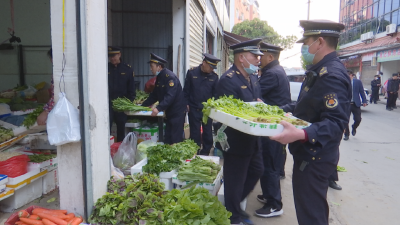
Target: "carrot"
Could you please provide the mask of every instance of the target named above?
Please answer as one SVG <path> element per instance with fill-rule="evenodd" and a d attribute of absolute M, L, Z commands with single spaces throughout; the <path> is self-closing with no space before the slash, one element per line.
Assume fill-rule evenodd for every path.
<path fill-rule="evenodd" d="M 68 221 L 74 218 L 75 218 L 75 214 L 74 213 L 70 213 L 65 216 L 67 216 L 64 220 Z"/>
<path fill-rule="evenodd" d="M 67 225 L 67 222 L 61 218 L 57 217 L 44 213 L 40 213 L 36 214 L 41 218 L 43 219 L 47 219 L 59 225 Z"/>
<path fill-rule="evenodd" d="M 32 211 L 32 215 L 33 214 L 37 215 L 37 213 L 48 212 L 59 214 L 66 214 L 67 212 L 67 210 L 52 210 L 40 208 L 36 208 Z"/>
<path fill-rule="evenodd" d="M 18 213 L 18 217 L 21 218 L 27 218 L 31 215 L 25 210 L 20 210 Z"/>
<path fill-rule="evenodd" d="M 56 224 L 51 221 L 47 219 L 44 219 L 42 220 L 44 225 L 58 225 Z"/>
<path fill-rule="evenodd" d="M 20 218 L 21 221 L 27 224 L 32 225 L 44 225 L 42 221 L 32 219 L 24 218 Z"/>
<path fill-rule="evenodd" d="M 71 220 L 73 221 L 67 224 L 69 225 L 79 225 L 82 221 L 82 219 L 77 217 L 75 218 L 73 219 L 75 220 Z"/>
<path fill-rule="evenodd" d="M 68 218 L 67 215 L 63 214 L 64 213 L 59 213 L 51 211 L 44 211 L 40 212 L 36 211 L 32 213 L 35 215 L 39 215 L 37 214 L 41 213 L 53 216 L 61 219 L 65 219 Z"/>
<path fill-rule="evenodd" d="M 17 225 L 24 225 L 25 223 L 21 221 L 18 221 L 14 223 Z"/>
<path fill-rule="evenodd" d="M 33 219 L 40 220 L 40 217 L 36 215 L 31 215 L 30 214 L 29 219 Z"/>

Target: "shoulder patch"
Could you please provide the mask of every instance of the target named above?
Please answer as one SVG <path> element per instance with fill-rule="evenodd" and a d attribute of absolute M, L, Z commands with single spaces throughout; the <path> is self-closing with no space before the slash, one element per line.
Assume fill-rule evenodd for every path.
<path fill-rule="evenodd" d="M 174 81 L 172 80 L 169 81 L 169 86 L 172 87 L 174 86 Z"/>
<path fill-rule="evenodd" d="M 326 74 L 328 74 L 327 67 L 322 67 L 322 68 L 319 73 L 319 75 L 320 77 Z"/>
<path fill-rule="evenodd" d="M 333 109 L 337 108 L 337 107 L 339 103 L 336 93 L 330 93 L 328 94 L 327 94 L 323 97 L 325 102 L 325 107 L 328 109 Z"/>
<path fill-rule="evenodd" d="M 170 76 L 167 72 L 166 75 L 166 77 L 169 77 Z"/>

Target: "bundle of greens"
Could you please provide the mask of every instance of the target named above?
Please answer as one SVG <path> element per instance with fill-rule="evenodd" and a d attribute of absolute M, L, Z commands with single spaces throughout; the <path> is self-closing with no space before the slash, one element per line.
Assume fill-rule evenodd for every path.
<path fill-rule="evenodd" d="M 138 105 L 143 103 L 149 96 L 150 95 L 145 92 L 140 90 L 137 90 L 136 92 L 136 96 L 133 102 L 136 104 L 138 104 Z"/>
<path fill-rule="evenodd" d="M 112 100 L 113 105 L 113 109 L 116 111 L 122 112 L 127 111 L 137 112 L 138 111 L 151 111 L 151 108 L 140 106 L 137 105 L 128 99 L 129 98 L 123 97 L 125 98 L 118 98 L 114 100 Z"/>
<path fill-rule="evenodd" d="M 194 187 L 182 191 L 180 190 L 174 189 L 167 194 L 164 199 L 166 206 L 164 210 L 165 225 L 191 225 L 195 224 L 202 225 L 229 225 L 231 213 L 227 211 L 225 207 L 219 202 L 217 197 L 210 194 L 209 191 L 203 188 L 195 188 Z"/>
<path fill-rule="evenodd" d="M 183 142 L 172 145 L 158 145 L 147 148 L 148 163 L 143 167 L 143 171 L 149 173 L 154 173 L 158 175 L 161 172 L 168 172 L 172 170 L 176 169 L 182 164 L 184 160 L 191 158 L 195 155 L 199 147 L 193 140 L 188 139 Z"/>
<path fill-rule="evenodd" d="M 30 109 L 34 109 L 38 107 L 39 104 L 35 102 L 28 101 L 24 101 L 21 97 L 14 97 L 9 103 L 11 111 L 25 111 Z"/>
<path fill-rule="evenodd" d="M 37 119 L 37 117 L 43 112 L 43 108 L 41 105 L 38 107 L 31 113 L 26 116 L 22 124 L 24 126 L 29 129 L 32 126 L 36 123 Z"/>
<path fill-rule="evenodd" d="M 12 130 L 11 129 L 7 129 L 2 127 L 0 127 L 0 143 L 10 140 L 12 137 L 13 139 L 13 135 L 14 135 Z"/>
<path fill-rule="evenodd" d="M 197 156 L 189 163 L 186 163 L 181 166 L 179 170 L 177 178 L 180 180 L 185 181 L 192 181 L 209 183 L 213 183 L 217 176 L 219 171 L 221 170 L 221 166 L 209 160 L 205 160 Z"/>
<path fill-rule="evenodd" d="M 229 114 L 238 117 L 251 121 L 255 122 L 264 123 L 272 123 L 276 124 L 281 122 L 283 120 L 293 124 L 294 125 L 301 125 L 306 126 L 309 124 L 303 120 L 290 118 L 284 115 L 284 111 L 277 106 L 267 105 L 263 103 L 259 103 L 253 106 L 239 99 L 234 99 L 233 96 L 225 96 L 216 100 L 213 98 L 207 100 L 207 102 L 203 102 L 203 122 L 207 123 L 212 108 Z"/>
<path fill-rule="evenodd" d="M 158 178 L 151 174 L 137 174 L 131 178 L 127 178 L 122 181 L 120 180 L 109 182 L 108 186 L 109 190 L 114 190 L 114 192 L 108 192 L 96 202 L 93 212 L 89 219 L 90 223 L 95 224 L 128 224 L 137 225 L 141 224 L 158 225 L 164 224 L 163 212 L 165 205 L 163 197 L 166 193 L 164 191 L 164 184 L 160 182 Z"/>
<path fill-rule="evenodd" d="M 32 155 L 28 155 L 28 156 L 30 160 L 29 162 L 39 163 L 42 162 L 52 159 L 58 156 L 55 154 L 34 154 Z"/>

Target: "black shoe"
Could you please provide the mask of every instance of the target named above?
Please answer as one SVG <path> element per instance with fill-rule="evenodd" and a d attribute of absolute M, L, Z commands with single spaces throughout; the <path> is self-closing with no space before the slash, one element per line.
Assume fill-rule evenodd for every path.
<path fill-rule="evenodd" d="M 257 200 L 262 203 L 265 204 L 267 203 L 267 199 L 264 198 L 263 195 L 257 195 Z"/>
<path fill-rule="evenodd" d="M 374 102 L 374 104 L 377 104 L 377 102 Z"/>
<path fill-rule="evenodd" d="M 343 140 L 347 141 L 348 139 L 349 141 L 349 136 L 345 135 Z"/>
<path fill-rule="evenodd" d="M 242 218 L 241 219 L 240 225 L 254 225 L 254 224 L 250 219 Z"/>
<path fill-rule="evenodd" d="M 265 205 L 260 209 L 256 210 L 255 213 L 257 216 L 267 218 L 282 215 L 283 213 L 283 209 L 281 208 L 276 208 L 269 206 Z"/>
<path fill-rule="evenodd" d="M 336 190 L 342 190 L 342 187 L 339 185 L 334 181 L 329 181 L 329 187 L 330 187 Z"/>
<path fill-rule="evenodd" d="M 397 106 L 395 106 L 391 108 L 396 109 L 397 109 Z"/>
<path fill-rule="evenodd" d="M 386 110 L 391 111 L 394 109 L 388 108 L 386 108 Z"/>
<path fill-rule="evenodd" d="M 251 218 L 250 217 L 250 215 L 246 212 L 242 210 L 239 212 L 241 217 L 247 219 Z"/>
<path fill-rule="evenodd" d="M 353 129 L 352 131 L 352 135 L 355 136 L 356 134 L 356 129 Z"/>

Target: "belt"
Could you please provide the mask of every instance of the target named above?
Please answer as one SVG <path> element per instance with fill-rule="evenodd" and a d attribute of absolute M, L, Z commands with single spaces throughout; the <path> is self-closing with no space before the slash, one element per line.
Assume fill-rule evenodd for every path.
<path fill-rule="evenodd" d="M 354 105 L 354 102 L 349 103 L 353 105 Z"/>

